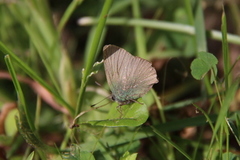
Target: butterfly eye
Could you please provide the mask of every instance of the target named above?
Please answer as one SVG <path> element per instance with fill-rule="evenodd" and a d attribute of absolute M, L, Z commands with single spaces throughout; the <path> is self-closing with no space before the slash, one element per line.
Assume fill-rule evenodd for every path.
<path fill-rule="evenodd" d="M 116 101 L 115 96 L 113 94 L 111 98 L 113 101 Z"/>

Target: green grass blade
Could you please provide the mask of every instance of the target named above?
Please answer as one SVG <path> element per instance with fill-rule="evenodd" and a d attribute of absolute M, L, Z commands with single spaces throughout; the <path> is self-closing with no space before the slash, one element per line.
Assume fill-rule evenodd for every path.
<path fill-rule="evenodd" d="M 132 2 L 130 1 L 132 0 L 123 0 L 119 1 L 114 1 L 110 11 L 109 14 L 111 16 L 118 13 L 121 13 L 122 11 L 123 10 L 129 6 L 130 6 Z"/>
<path fill-rule="evenodd" d="M 102 33 L 103 32 L 107 17 L 106 16 L 108 13 L 110 9 L 112 2 L 112 0 L 106 0 L 103 7 L 102 11 L 100 15 L 99 20 L 94 36 L 91 47 L 89 51 L 85 57 L 85 61 L 86 59 L 84 66 L 84 70 L 82 73 L 82 77 L 80 90 L 78 99 L 77 104 L 77 106 L 75 114 L 76 115 L 81 111 L 81 107 L 83 102 L 83 97 L 87 81 L 88 81 L 88 75 L 90 75 L 91 69 L 95 60 L 96 56 L 96 53 L 98 48 Z"/>
<path fill-rule="evenodd" d="M 3 54 L 8 55 L 16 62 L 16 64 L 20 66 L 22 70 L 26 73 L 33 79 L 39 83 L 51 93 L 58 102 L 59 103 L 65 107 L 71 112 L 69 113 L 73 113 L 73 110 L 71 106 L 53 89 L 42 79 L 28 66 L 21 60 L 12 52 L 1 42 L 0 43 L 0 50 L 1 50 Z"/>
<path fill-rule="evenodd" d="M 195 19 L 195 23 L 194 27 L 195 29 L 195 33 L 197 45 L 196 44 L 197 48 L 197 52 L 203 51 L 207 51 L 206 33 L 205 28 L 203 14 L 203 9 L 201 5 L 201 1 L 199 0 L 197 0 L 196 3 L 196 8 Z"/>
<path fill-rule="evenodd" d="M 67 9 L 64 13 L 64 14 L 61 19 L 58 25 L 58 31 L 60 34 L 62 30 L 70 17 L 78 5 L 79 5 L 84 1 L 82 0 L 73 0 L 70 4 Z"/>
<path fill-rule="evenodd" d="M 13 66 L 9 55 L 6 55 L 5 57 L 5 61 L 8 68 L 8 70 L 12 78 L 13 83 L 18 96 L 18 107 L 20 114 L 20 115 L 24 115 L 24 117 L 20 117 L 26 119 L 26 120 L 28 124 L 32 131 L 33 130 L 34 132 L 35 128 L 32 118 L 31 120 L 31 118 L 29 110 L 26 105 L 24 95 L 22 91 L 21 87 L 19 83 Z"/>
<path fill-rule="evenodd" d="M 207 121 L 209 124 L 212 130 L 214 130 L 213 122 L 211 120 L 208 114 L 200 107 L 194 104 L 193 104 L 198 110 L 202 112 L 205 117 L 206 117 Z"/>
<path fill-rule="evenodd" d="M 31 119 L 30 112 L 26 105 L 24 96 L 20 85 L 17 79 L 17 77 L 13 66 L 9 55 L 6 55 L 5 57 L 5 61 L 7 65 L 9 71 L 12 77 L 13 84 L 14 84 L 16 91 L 18 95 L 18 106 L 20 118 L 16 117 L 16 121 L 18 128 L 19 131 L 24 138 L 28 143 L 36 148 L 41 158 L 46 158 L 46 154 L 42 151 L 47 151 L 54 152 L 54 149 L 50 147 L 43 143 L 37 135 L 33 120 Z"/>
<path fill-rule="evenodd" d="M 237 87 L 238 89 L 239 82 L 234 82 L 236 83 L 233 83 L 226 93 L 226 95 L 224 99 L 221 107 L 220 110 L 216 123 L 215 127 L 213 131 L 213 135 L 212 139 L 213 139 L 217 136 L 217 132 L 218 132 L 222 125 L 227 125 L 225 119 L 227 116 L 230 104 L 231 104 L 232 100 L 234 97 L 236 93 Z"/>
<path fill-rule="evenodd" d="M 144 30 L 142 26 L 136 26 L 138 25 L 134 26 L 134 29 L 136 41 L 137 51 L 138 56 L 143 58 L 145 59 L 147 58 L 146 51 L 147 53 L 146 44 L 146 40 Z M 132 0 L 132 3 L 133 15 L 135 19 L 141 19 L 140 9 L 140 5 L 138 0 Z"/>
<path fill-rule="evenodd" d="M 56 72 L 58 69 L 60 65 L 61 54 L 61 48 L 59 44 L 58 38 L 59 36 L 54 28 L 54 26 L 52 22 L 51 16 L 48 16 L 44 18 L 45 14 L 47 13 L 47 7 L 41 10 L 42 2 L 41 4 L 35 3 L 34 2 L 30 0 L 26 0 L 20 4 L 19 3 L 9 6 L 9 9 L 14 16 L 19 18 L 16 19 L 24 28 L 28 35 L 31 40 L 30 42 L 31 42 L 39 55 L 41 59 L 54 86 L 58 92 L 59 93 L 61 93 L 60 90 L 58 79 L 58 72 Z M 24 7 L 21 7 L 22 5 L 28 8 L 28 10 L 24 9 Z M 44 10 L 46 13 L 43 13 Z M 28 20 L 31 19 L 31 21 Z"/>
<path fill-rule="evenodd" d="M 152 127 L 154 133 L 155 133 L 166 141 L 170 144 L 177 150 L 185 156 L 185 158 L 188 158 L 186 159 L 191 160 L 192 159 L 182 148 L 172 141 L 167 138 L 167 136 L 166 136 L 162 133 L 157 130 L 156 128 Z"/>
<path fill-rule="evenodd" d="M 26 160 L 33 160 L 34 154 L 36 152 L 32 151 L 31 154 L 30 153 Z"/>
<path fill-rule="evenodd" d="M 223 53 L 224 69 L 225 85 L 225 86 L 227 90 L 230 86 L 231 84 L 231 72 L 229 72 L 231 67 L 230 64 L 230 58 L 228 46 L 227 29 L 227 25 L 225 11 L 223 6 L 222 21 L 221 29 L 222 33 L 222 47 Z"/>
<path fill-rule="evenodd" d="M 192 9 L 191 2 L 193 1 L 189 0 L 184 0 L 184 5 L 186 13 L 188 17 L 189 23 L 190 25 L 194 25 L 194 17 L 192 13 Z"/>

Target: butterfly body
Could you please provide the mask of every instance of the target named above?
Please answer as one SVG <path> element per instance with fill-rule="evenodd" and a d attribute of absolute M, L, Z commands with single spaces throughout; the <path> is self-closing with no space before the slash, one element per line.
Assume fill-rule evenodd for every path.
<path fill-rule="evenodd" d="M 150 62 L 144 59 L 131 55 L 130 53 L 123 49 L 114 45 L 105 45 L 103 49 L 104 53 L 104 66 L 106 74 L 107 81 L 110 89 L 112 93 L 112 99 L 120 104 L 120 105 L 129 104 L 134 102 L 145 94 L 151 89 L 154 84 L 158 83 L 157 74 L 156 76 L 156 71 L 152 66 Z"/>

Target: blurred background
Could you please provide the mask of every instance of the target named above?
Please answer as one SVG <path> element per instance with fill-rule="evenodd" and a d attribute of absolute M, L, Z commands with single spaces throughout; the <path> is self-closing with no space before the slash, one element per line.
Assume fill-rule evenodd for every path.
<path fill-rule="evenodd" d="M 46 145 L 53 146 L 61 151 L 68 150 L 73 143 L 79 144 L 86 142 L 90 139 L 86 134 L 96 132 L 97 128 L 77 129 L 77 137 L 81 136 L 80 140 L 76 142 L 68 127 L 76 115 L 82 78 L 82 69 L 88 65 L 103 59 L 102 49 L 104 45 L 113 44 L 123 48 L 132 54 L 151 61 L 157 72 L 159 83 L 153 86 L 162 106 L 166 107 L 164 113 L 166 122 L 177 122 L 181 119 L 193 117 L 201 115 L 191 103 L 195 103 L 205 111 L 214 106 L 211 112 L 218 114 L 219 103 L 216 99 L 214 104 L 208 96 L 216 97 L 213 85 L 202 81 L 196 80 L 191 76 L 190 64 L 200 51 L 205 51 L 214 54 L 219 62 L 217 66 L 218 70 L 217 81 L 221 91 L 223 91 L 224 73 L 224 63 L 223 59 L 221 29 L 222 22 L 223 6 L 225 10 L 229 47 L 229 54 L 231 65 L 235 63 L 231 71 L 232 80 L 239 78 L 240 70 L 239 56 L 240 46 L 240 0 L 181 0 L 177 1 L 171 0 L 113 0 L 110 11 L 106 16 L 107 20 L 97 47 L 92 45 L 94 35 L 100 14 L 103 10 L 105 0 L 70 1 L 62 0 L 0 0 L 0 42 L 11 51 L 17 57 L 12 59 L 13 66 L 21 86 L 30 119 L 33 121 L 39 140 Z M 18 94 L 15 89 L 4 58 L 6 53 L 1 46 L 0 64 L 0 159 L 23 159 L 29 156 L 31 152 L 39 147 L 38 143 L 30 145 L 26 142 L 25 131 L 20 135 L 16 125 L 15 116 L 19 115 L 17 109 L 19 101 Z M 190 154 L 194 149 L 193 141 L 203 146 L 195 155 L 200 155 L 198 159 L 204 159 L 205 145 L 209 144 L 212 137 L 212 132 L 209 126 L 199 129 L 198 125 L 189 127 L 183 123 L 183 127 L 176 126 L 166 131 L 182 149 Z M 103 65 L 94 66 L 90 71 L 99 71 L 88 79 L 84 96 L 80 98 L 82 106 L 81 111 L 89 109 L 91 105 L 110 95 L 105 76 Z M 138 153 L 138 159 L 157 159 L 159 155 L 152 146 L 153 142 L 145 136 L 143 139 L 139 138 L 138 143 L 131 151 Z M 153 97 L 150 93 L 143 98 L 149 109 L 149 118 L 146 124 L 163 124 L 161 115 Z M 240 103 L 239 92 L 236 92 L 235 97 L 229 110 L 238 112 Z M 91 113 L 82 119 L 101 119 L 110 106 L 101 110 L 105 113 Z M 230 148 L 239 154 L 239 147 L 232 136 Z M 114 160 L 124 154 L 113 149 L 115 153 L 109 153 Z M 125 129 L 113 130 L 107 135 L 117 135 Z M 92 57 L 89 53 L 92 47 L 96 47 L 96 51 Z M 99 150 L 95 155 L 95 159 L 105 159 L 98 155 Z M 176 152 L 175 159 L 184 158 Z M 201 140 L 197 140 L 201 131 Z M 166 154 L 168 149 L 161 151 Z M 172 159 L 167 156 L 162 155 L 167 159 Z M 39 155 L 34 159 L 41 159 Z M 44 82 L 39 82 L 38 78 Z"/>

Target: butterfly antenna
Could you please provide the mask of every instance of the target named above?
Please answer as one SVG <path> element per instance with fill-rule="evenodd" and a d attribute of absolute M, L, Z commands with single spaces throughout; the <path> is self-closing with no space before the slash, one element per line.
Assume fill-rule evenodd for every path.
<path fill-rule="evenodd" d="M 78 123 L 77 125 L 76 123 L 77 119 L 86 113 L 91 111 L 94 110 L 95 110 L 104 106 L 110 103 L 110 102 L 107 103 L 97 107 L 92 108 L 88 110 L 80 112 L 74 119 L 71 125 L 70 126 L 71 130 L 72 129 L 76 127 L 79 127 Z"/>
<path fill-rule="evenodd" d="M 130 100 L 133 102 L 137 103 L 141 105 L 144 105 L 144 103 L 139 102 L 136 100 Z"/>
<path fill-rule="evenodd" d="M 96 84 L 101 87 L 102 85 L 96 81 L 95 80 L 95 84 Z"/>

